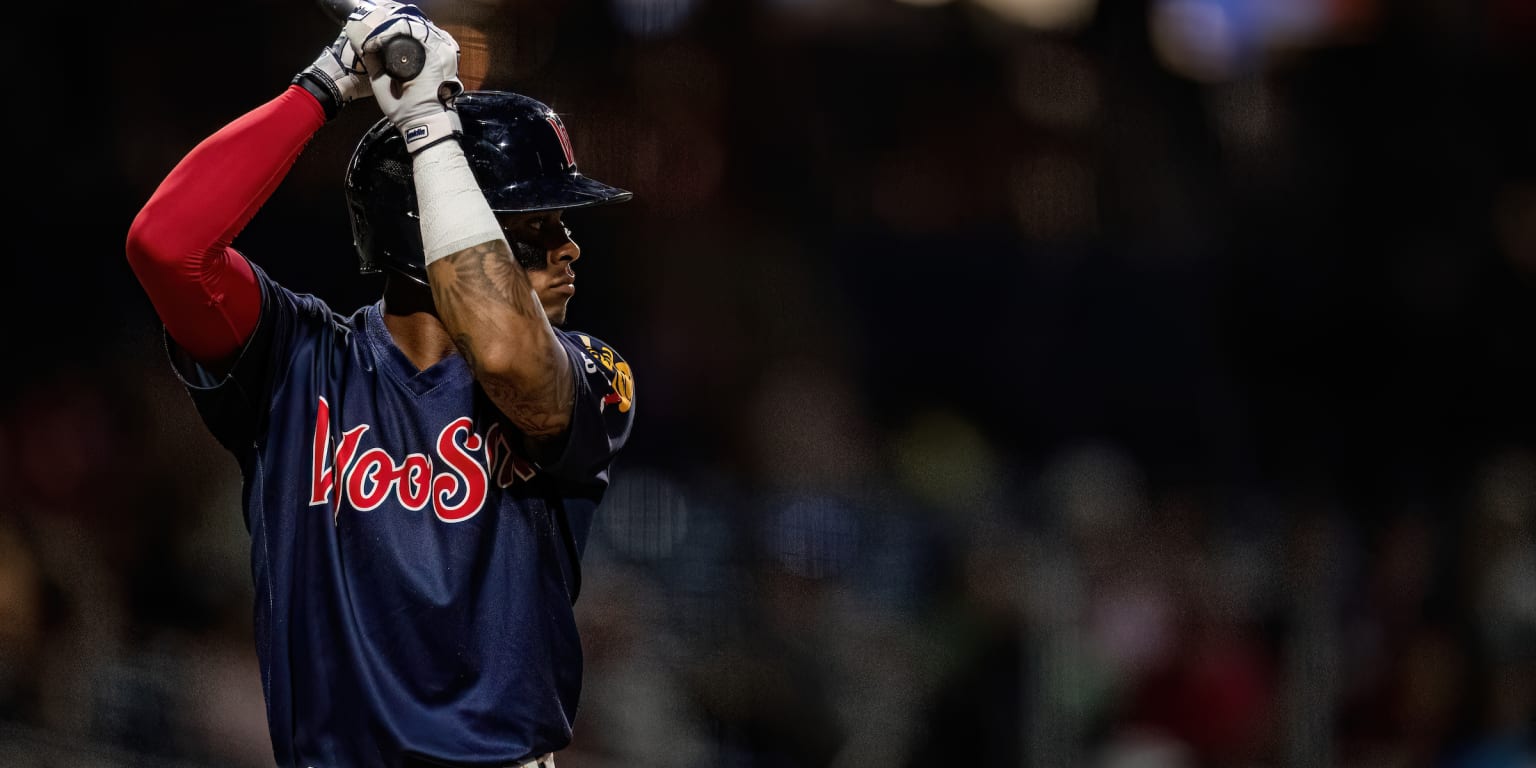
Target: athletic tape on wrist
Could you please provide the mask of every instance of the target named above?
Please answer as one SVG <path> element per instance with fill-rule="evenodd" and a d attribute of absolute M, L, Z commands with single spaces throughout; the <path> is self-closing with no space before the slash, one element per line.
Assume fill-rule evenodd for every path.
<path fill-rule="evenodd" d="M 413 174 L 420 217 L 420 226 L 426 264 L 476 245 L 503 238 L 501 228 L 478 186 L 468 165 L 461 147 L 457 141 L 443 141 L 413 155 Z"/>

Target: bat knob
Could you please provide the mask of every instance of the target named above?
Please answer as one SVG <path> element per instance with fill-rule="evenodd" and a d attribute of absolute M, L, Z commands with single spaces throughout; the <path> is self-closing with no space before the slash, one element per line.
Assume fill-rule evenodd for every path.
<path fill-rule="evenodd" d="M 421 73 L 425 62 L 425 52 L 423 44 L 414 38 L 402 35 L 391 39 L 385 43 L 381 51 L 384 71 L 394 80 L 401 83 L 414 79 Z"/>

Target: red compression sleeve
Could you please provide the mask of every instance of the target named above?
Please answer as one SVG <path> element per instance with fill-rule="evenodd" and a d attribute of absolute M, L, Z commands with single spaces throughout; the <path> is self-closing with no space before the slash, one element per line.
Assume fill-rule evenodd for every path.
<path fill-rule="evenodd" d="M 172 338 L 196 360 L 206 363 L 222 361 L 239 351 L 256 328 L 261 308 L 261 292 L 249 262 L 229 245 L 279 185 L 311 137 L 325 122 L 324 112 L 313 96 L 293 85 L 280 96 L 237 119 L 200 143 L 172 170 L 134 220 L 127 239 L 127 258 Z"/>

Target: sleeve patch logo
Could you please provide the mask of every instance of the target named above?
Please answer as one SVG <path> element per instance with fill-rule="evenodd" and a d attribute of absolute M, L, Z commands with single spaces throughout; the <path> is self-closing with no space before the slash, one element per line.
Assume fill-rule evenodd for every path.
<path fill-rule="evenodd" d="M 627 413 L 633 405 L 634 383 L 630 367 L 627 362 L 620 361 L 615 364 L 615 376 L 612 383 L 615 392 L 610 397 L 616 397 L 620 413 Z M 609 402 L 608 398 L 605 398 L 605 403 Z"/>
<path fill-rule="evenodd" d="M 628 363 L 617 359 L 614 351 L 608 346 L 594 347 L 590 336 L 583 334 L 576 334 L 589 353 L 589 358 L 586 362 L 587 373 L 600 373 L 593 360 L 614 375 L 610 378 L 603 376 L 611 391 L 600 400 L 604 409 L 608 405 L 617 404 L 620 413 L 626 413 L 633 407 L 634 383 L 631 369 Z"/>

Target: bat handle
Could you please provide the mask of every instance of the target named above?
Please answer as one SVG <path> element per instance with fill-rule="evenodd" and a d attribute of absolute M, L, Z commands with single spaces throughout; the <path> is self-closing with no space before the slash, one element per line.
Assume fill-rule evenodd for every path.
<path fill-rule="evenodd" d="M 382 57 L 384 70 L 395 82 L 402 83 L 412 80 L 420 74 L 424 66 L 425 60 L 424 46 L 420 41 L 408 36 L 401 35 L 387 41 L 380 52 Z"/>

